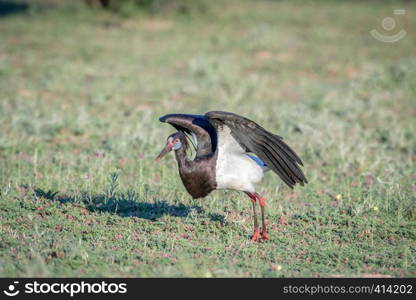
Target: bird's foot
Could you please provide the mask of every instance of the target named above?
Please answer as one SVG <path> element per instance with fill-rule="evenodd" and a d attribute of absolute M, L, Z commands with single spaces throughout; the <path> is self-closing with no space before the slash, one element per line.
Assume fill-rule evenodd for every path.
<path fill-rule="evenodd" d="M 261 239 L 262 241 L 266 241 L 270 239 L 269 238 L 266 231 L 264 230 L 262 230 L 261 235 Z"/>
<path fill-rule="evenodd" d="M 252 243 L 253 242 L 257 242 L 259 240 L 260 236 L 260 234 L 258 230 L 255 230 L 251 238 Z"/>

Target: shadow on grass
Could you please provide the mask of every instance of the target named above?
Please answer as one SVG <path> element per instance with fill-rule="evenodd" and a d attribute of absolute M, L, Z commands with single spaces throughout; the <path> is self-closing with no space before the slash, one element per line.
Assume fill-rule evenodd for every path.
<path fill-rule="evenodd" d="M 19 3 L 11 1 L 4 1 L 0 0 L 0 18 L 2 17 L 6 17 L 12 15 L 22 13 L 24 13 L 28 11 L 29 5 L 26 3 Z"/>
<path fill-rule="evenodd" d="M 109 196 L 110 195 L 100 194 L 92 195 L 84 193 L 77 197 L 65 195 L 59 195 L 59 192 L 49 191 L 45 191 L 41 189 L 35 189 L 36 196 L 45 198 L 46 199 L 63 203 L 83 204 L 90 212 L 98 212 L 111 213 L 123 217 L 136 217 L 154 221 L 166 214 L 167 215 L 177 217 L 186 217 L 193 209 L 198 213 L 204 212 L 202 208 L 198 206 L 187 206 L 183 204 L 175 205 L 170 204 L 165 201 L 149 202 L 140 202 L 136 193 L 132 191 Z M 218 219 L 220 216 L 209 215 L 211 219 Z"/>

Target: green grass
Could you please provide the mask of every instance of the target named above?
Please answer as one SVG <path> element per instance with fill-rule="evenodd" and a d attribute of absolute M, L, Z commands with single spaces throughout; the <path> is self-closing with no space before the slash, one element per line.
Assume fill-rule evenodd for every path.
<path fill-rule="evenodd" d="M 211 277 L 416 276 L 416 121 L 416 52 L 415 21 L 409 17 L 415 6 L 408 2 L 381 2 L 366 4 L 356 1 L 348 2 L 244 1 L 238 5 L 229 0 L 206 16 L 146 16 L 124 19 L 105 13 L 62 8 L 0 18 L 0 276 L 142 276 L 146 277 L 201 276 Z M 172 154 L 158 165 L 153 161 L 173 129 L 157 121 L 159 116 L 173 112 L 202 113 L 211 110 L 233 111 L 248 117 L 281 136 L 297 151 L 304 161 L 308 185 L 289 190 L 274 173 L 268 172 L 258 190 L 266 197 L 270 242 L 251 243 L 252 220 L 250 200 L 243 193 L 217 191 L 202 200 L 192 200 L 183 187 Z M 368 32 L 374 28 L 381 30 L 381 20 L 397 8 L 405 8 L 409 14 L 400 17 L 400 25 L 409 33 L 398 43 L 384 44 L 374 39 Z"/>

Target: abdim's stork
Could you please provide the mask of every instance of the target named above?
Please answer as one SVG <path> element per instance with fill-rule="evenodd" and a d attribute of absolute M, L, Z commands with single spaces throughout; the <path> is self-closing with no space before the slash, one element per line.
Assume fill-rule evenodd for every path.
<path fill-rule="evenodd" d="M 252 237 L 253 241 L 268 239 L 265 221 L 265 199 L 256 192 L 255 186 L 262 178 L 265 171 L 271 168 L 291 189 L 297 182 L 301 185 L 308 182 L 299 166 L 303 164 L 298 155 L 284 142 L 280 136 L 270 133 L 254 122 L 246 118 L 233 113 L 218 111 L 213 111 L 202 115 L 178 114 L 169 114 L 160 118 L 161 122 L 169 123 L 179 131 L 168 136 L 166 145 L 157 158 L 158 161 L 171 150 L 175 150 L 175 154 L 181 179 L 186 189 L 193 198 L 204 197 L 214 190 L 219 189 L 227 189 L 245 192 L 252 200 L 254 219 L 254 232 Z M 258 228 L 256 210 L 257 200 L 261 206 L 262 225 L 261 234 Z M 187 136 L 196 150 L 195 158 L 191 160 L 187 156 L 188 143 Z"/>

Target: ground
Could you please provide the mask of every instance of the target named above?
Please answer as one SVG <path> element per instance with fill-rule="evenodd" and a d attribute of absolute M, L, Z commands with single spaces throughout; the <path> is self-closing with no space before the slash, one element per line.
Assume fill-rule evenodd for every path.
<path fill-rule="evenodd" d="M 379 1 L 370 5 L 356 1 L 239 1 L 226 1 L 206 14 L 188 15 L 147 15 L 125 18 L 96 10 L 59 7 L 4 15 L 0 20 L 0 276 L 42 276 L 241 277 L 269 277 L 416 276 L 416 130 L 416 53 L 415 20 L 409 17 L 416 7 L 412 3 Z M 270 171 L 258 188 L 265 197 L 270 241 L 263 243 L 251 243 L 252 223 L 250 199 L 244 193 L 217 190 L 204 199 L 192 200 L 183 187 L 172 154 L 158 164 L 153 161 L 174 129 L 159 122 L 157 117 L 171 112 L 202 113 L 210 110 L 225 110 L 244 115 L 283 137 L 300 155 L 309 184 L 290 190 Z M 382 43 L 369 34 L 373 28 L 384 34 L 381 21 L 394 15 L 397 29 L 406 29 L 407 35 L 396 43 Z M 395 16 L 394 9 L 407 9 L 405 15 Z"/>

